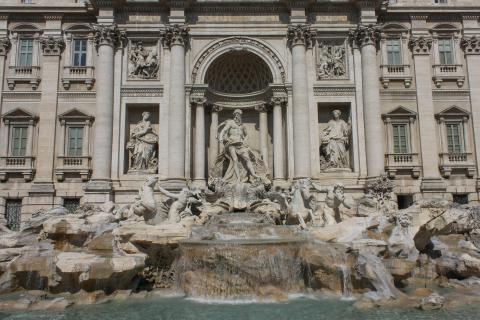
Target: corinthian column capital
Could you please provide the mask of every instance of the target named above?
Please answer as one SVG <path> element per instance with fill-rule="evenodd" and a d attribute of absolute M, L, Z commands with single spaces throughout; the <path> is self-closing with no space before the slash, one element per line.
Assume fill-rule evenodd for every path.
<path fill-rule="evenodd" d="M 409 41 L 409 46 L 411 49 L 413 54 L 416 55 L 429 55 L 431 51 L 433 40 L 431 37 L 417 36 L 419 37 L 411 37 Z"/>
<path fill-rule="evenodd" d="M 47 56 L 59 56 L 62 52 L 65 47 L 65 43 L 63 37 L 46 36 L 44 37 L 40 37 L 39 40 L 40 45 L 44 55 Z"/>
<path fill-rule="evenodd" d="M 198 106 L 198 105 L 202 105 L 202 106 L 206 104 L 207 102 L 207 101 L 206 97 L 202 96 L 194 96 L 190 97 L 191 104 Z"/>
<path fill-rule="evenodd" d="M 94 41 L 97 48 L 102 45 L 106 45 L 114 47 L 118 46 L 122 44 L 126 38 L 125 32 L 121 31 L 116 24 L 109 25 L 99 24 L 91 24 L 91 27 L 94 33 Z"/>
<path fill-rule="evenodd" d="M 275 96 L 271 98 L 271 104 L 274 106 L 282 106 L 287 103 L 287 98 L 282 96 Z"/>
<path fill-rule="evenodd" d="M 305 25 L 300 24 L 296 25 L 288 25 L 287 36 L 288 40 L 291 46 L 299 45 L 310 46 L 313 44 L 315 33 L 311 29 L 310 25 Z"/>
<path fill-rule="evenodd" d="M 8 37 L 2 37 L 4 38 L 0 38 L 0 56 L 5 56 L 10 48 L 11 47 L 11 43 Z"/>
<path fill-rule="evenodd" d="M 170 25 L 166 27 L 165 33 L 163 37 L 163 42 L 166 47 L 170 47 L 174 45 L 178 45 L 185 46 L 188 42 L 188 38 L 190 29 L 188 26 L 175 24 L 176 25 Z"/>
<path fill-rule="evenodd" d="M 470 55 L 474 55 L 472 54 L 479 55 L 480 53 L 480 39 L 476 36 L 464 36 L 461 41 L 461 46 L 465 53 L 465 54 Z"/>
<path fill-rule="evenodd" d="M 359 24 L 356 29 L 351 30 L 349 34 L 350 39 L 352 42 L 360 47 L 368 45 L 372 45 L 376 47 L 380 38 L 380 26 L 371 24 L 367 25 Z"/>

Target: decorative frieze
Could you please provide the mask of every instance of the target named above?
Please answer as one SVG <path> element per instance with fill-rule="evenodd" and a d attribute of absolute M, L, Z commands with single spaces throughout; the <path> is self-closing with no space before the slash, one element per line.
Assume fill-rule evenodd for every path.
<path fill-rule="evenodd" d="M 410 38 L 409 42 L 409 46 L 411 49 L 413 54 L 422 55 L 426 55 L 430 54 L 432 46 L 433 41 L 434 40 L 430 37 L 418 36 L 420 37 L 414 37 Z"/>
<path fill-rule="evenodd" d="M 381 30 L 380 26 L 371 24 L 367 25 L 359 24 L 356 29 L 350 31 L 349 37 L 352 42 L 360 47 L 367 45 L 377 46 L 379 42 Z"/>
<path fill-rule="evenodd" d="M 125 97 L 162 97 L 163 95 L 163 87 L 147 87 L 149 88 L 141 87 L 123 87 L 121 90 L 121 95 Z"/>
<path fill-rule="evenodd" d="M 465 52 L 465 54 L 480 54 L 480 39 L 476 36 L 472 36 L 470 37 L 464 36 L 461 41 L 461 46 L 462 48 Z"/>
<path fill-rule="evenodd" d="M 122 45 L 122 44 L 126 38 L 125 32 L 120 30 L 116 24 L 109 25 L 97 24 L 91 24 L 91 27 L 94 33 L 94 41 L 97 47 L 97 48 L 102 45 L 107 45 L 115 47 Z"/>
<path fill-rule="evenodd" d="M 353 87 L 314 87 L 314 96 L 354 96 L 355 94 L 355 88 Z"/>
<path fill-rule="evenodd" d="M 340 44 L 331 42 L 321 41 L 323 42 L 319 42 L 317 50 L 317 80 L 336 79 L 345 79 L 347 76 L 347 72 L 346 49 L 344 43 Z"/>
<path fill-rule="evenodd" d="M 289 25 L 287 33 L 287 37 L 289 42 L 291 46 L 299 45 L 303 45 L 308 47 L 312 45 L 314 40 L 315 32 L 312 31 L 310 25 L 302 25 L 298 24 L 300 25 Z"/>
<path fill-rule="evenodd" d="M 64 37 L 44 36 L 46 37 L 41 37 L 39 38 L 39 42 L 41 46 L 42 51 L 45 56 L 60 56 L 65 47 L 65 42 L 63 38 Z"/>
<path fill-rule="evenodd" d="M 168 25 L 165 30 L 165 33 L 163 37 L 163 42 L 166 47 L 170 47 L 173 45 L 178 45 L 185 46 L 187 43 L 190 29 L 188 26 L 175 24 L 176 25 Z"/>
<path fill-rule="evenodd" d="M 10 39 L 7 37 L 2 37 L 4 38 L 0 38 L 0 56 L 5 56 L 8 52 L 9 48 L 10 50 L 11 44 Z"/>

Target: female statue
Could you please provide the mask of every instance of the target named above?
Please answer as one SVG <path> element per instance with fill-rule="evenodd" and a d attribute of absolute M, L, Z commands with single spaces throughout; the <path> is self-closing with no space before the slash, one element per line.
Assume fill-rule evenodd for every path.
<path fill-rule="evenodd" d="M 149 120 L 150 114 L 149 112 L 142 112 L 142 120 L 135 126 L 130 135 L 130 139 L 127 144 L 127 149 L 132 153 L 130 170 L 143 170 L 151 173 L 155 173 L 157 169 L 157 151 L 158 135 L 155 133 L 151 123 Z"/>

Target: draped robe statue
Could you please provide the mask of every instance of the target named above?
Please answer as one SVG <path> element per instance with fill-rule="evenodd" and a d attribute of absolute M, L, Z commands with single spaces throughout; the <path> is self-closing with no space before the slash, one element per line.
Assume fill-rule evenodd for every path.
<path fill-rule="evenodd" d="M 320 151 L 326 162 L 322 165 L 323 169 L 330 168 L 350 168 L 349 159 L 349 144 L 351 129 L 351 125 L 340 118 L 341 114 L 340 110 L 333 110 L 333 119 L 328 122 L 328 126 L 322 132 L 320 138 Z"/>
<path fill-rule="evenodd" d="M 137 171 L 143 171 L 151 173 L 156 173 L 157 167 L 158 166 L 157 153 L 158 135 L 155 133 L 150 121 L 148 120 L 150 116 L 150 112 L 142 112 L 142 120 L 135 126 L 130 135 L 130 139 L 127 144 L 127 149 L 132 153 L 131 159 L 130 170 Z"/>

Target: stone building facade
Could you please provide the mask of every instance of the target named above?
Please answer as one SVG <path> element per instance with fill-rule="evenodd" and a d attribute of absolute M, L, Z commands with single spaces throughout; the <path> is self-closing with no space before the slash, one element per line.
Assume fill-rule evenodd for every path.
<path fill-rule="evenodd" d="M 279 0 L 195 0 L 183 1 L 151 0 L 1 0 L 0 10 L 0 212 L 17 225 L 20 211 L 24 218 L 39 209 L 62 205 L 72 208 L 81 203 L 131 202 L 147 175 L 157 174 L 166 189 L 177 189 L 186 183 L 205 188 L 212 166 L 223 147 L 217 138 L 225 120 L 232 118 L 234 110 L 240 110 L 246 130 L 248 145 L 262 156 L 274 186 L 287 188 L 295 178 L 310 177 L 322 186 L 341 181 L 351 194 L 361 194 L 368 179 L 386 173 L 395 183 L 400 206 L 418 198 L 439 196 L 461 202 L 478 202 L 480 189 L 480 3 L 476 0 L 317 0 L 301 1 Z"/>

